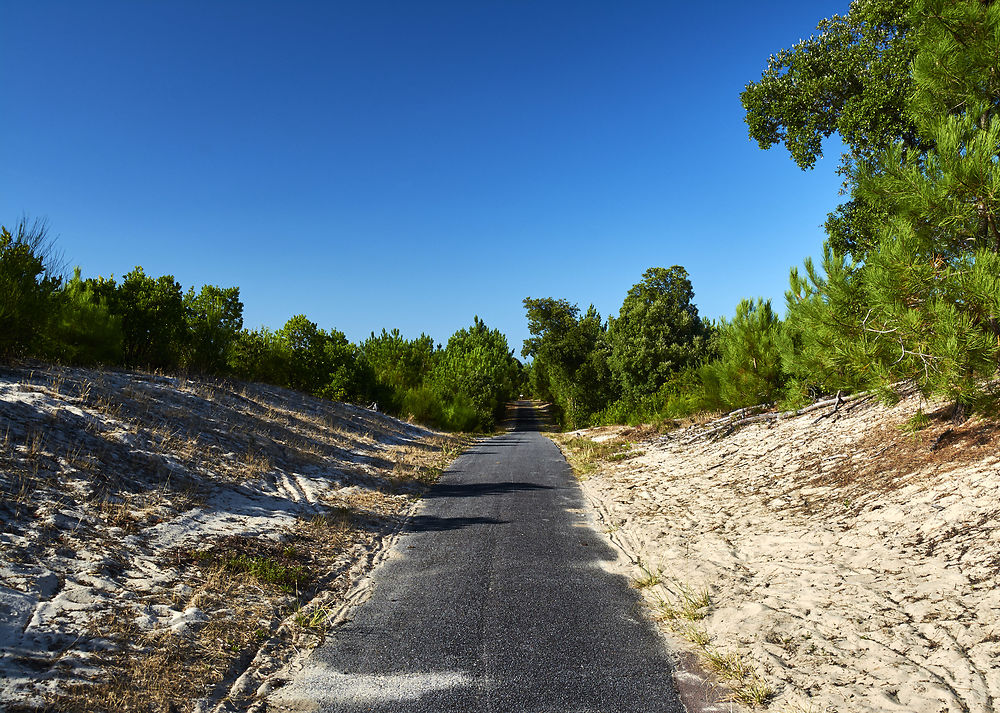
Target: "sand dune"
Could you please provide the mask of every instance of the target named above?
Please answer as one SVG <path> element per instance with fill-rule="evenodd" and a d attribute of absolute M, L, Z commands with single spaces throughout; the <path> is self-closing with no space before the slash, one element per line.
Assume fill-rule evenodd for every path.
<path fill-rule="evenodd" d="M 0 709 L 50 705 L 69 710 L 190 710 L 209 707 L 223 697 L 249 700 L 290 655 L 320 638 L 340 603 L 444 463 L 441 449 L 451 440 L 376 412 L 273 387 L 130 372 L 107 372 L 39 366 L 0 371 Z"/>
<path fill-rule="evenodd" d="M 989 713 L 1000 703 L 1000 465 L 996 424 L 976 419 L 957 426 L 939 417 L 913 436 L 900 428 L 920 404 L 914 396 L 889 409 L 868 400 L 817 421 L 817 412 L 772 423 L 755 423 L 718 440 L 698 439 L 698 427 L 646 438 L 629 429 L 593 429 L 575 434 L 622 445 L 622 452 L 583 480 L 583 488 L 601 512 L 611 534 L 662 581 L 646 589 L 651 602 L 674 601 L 685 592 L 710 591 L 711 606 L 683 626 L 699 628 L 707 641 L 674 625 L 671 637 L 678 648 L 735 653 L 754 665 L 761 679 L 774 690 L 768 707 L 780 711 L 950 713 Z"/>

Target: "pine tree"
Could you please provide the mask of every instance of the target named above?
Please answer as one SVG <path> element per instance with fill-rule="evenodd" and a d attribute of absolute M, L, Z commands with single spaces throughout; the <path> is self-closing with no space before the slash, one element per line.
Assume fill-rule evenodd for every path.
<path fill-rule="evenodd" d="M 719 405 L 731 408 L 770 403 L 774 401 L 780 393 L 786 378 L 781 366 L 781 358 L 778 344 L 781 322 L 772 310 L 770 300 L 753 300 L 745 299 L 738 304 L 733 321 L 722 320 L 718 332 L 719 359 L 702 367 L 702 382 L 711 400 L 716 390 Z"/>
<path fill-rule="evenodd" d="M 925 0 L 914 7 L 926 18 L 917 36 L 918 51 L 912 67 L 916 87 L 910 107 L 922 134 L 933 140 L 934 149 L 917 155 L 900 142 L 887 149 L 876 163 L 859 168 L 854 176 L 860 192 L 870 200 L 883 203 L 894 217 L 882 230 L 876 248 L 866 259 L 863 284 L 868 308 L 861 323 L 867 337 L 880 341 L 880 349 L 894 355 L 875 364 L 883 386 L 900 379 L 911 380 L 926 394 L 954 398 L 960 413 L 987 397 L 983 380 L 995 374 L 1000 348 L 1000 293 L 997 282 L 1000 248 L 1000 163 L 1000 115 L 1000 78 L 995 58 L 1000 57 L 1000 5 L 971 0 L 960 2 Z"/>
<path fill-rule="evenodd" d="M 790 274 L 790 290 L 786 293 L 787 315 L 780 334 L 779 343 L 783 369 L 789 375 L 788 395 L 791 400 L 803 400 L 823 394 L 869 387 L 877 382 L 872 365 L 886 360 L 885 346 L 864 329 L 867 307 L 862 266 L 835 251 L 827 242 L 824 247 L 820 271 L 809 258 L 805 260 L 803 275 L 794 267 Z"/>

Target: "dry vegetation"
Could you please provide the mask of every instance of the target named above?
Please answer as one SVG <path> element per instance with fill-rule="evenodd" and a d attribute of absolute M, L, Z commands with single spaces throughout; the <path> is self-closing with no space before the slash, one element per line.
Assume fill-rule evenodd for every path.
<path fill-rule="evenodd" d="M 25 366 L 0 372 L 0 605 L 10 614 L 0 631 L 0 704 L 7 710 L 186 711 L 226 698 L 232 710 L 247 702 L 294 651 L 319 643 L 353 581 L 366 569 L 383 541 L 400 527 L 413 503 L 464 445 L 461 439 L 434 433 L 367 410 L 312 398 L 280 388 L 148 374 Z"/>

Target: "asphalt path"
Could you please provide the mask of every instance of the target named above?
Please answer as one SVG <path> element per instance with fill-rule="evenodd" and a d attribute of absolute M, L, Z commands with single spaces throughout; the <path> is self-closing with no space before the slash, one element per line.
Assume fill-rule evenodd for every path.
<path fill-rule="evenodd" d="M 650 713 L 683 711 L 671 677 L 672 664 L 637 595 L 625 578 L 605 566 L 617 556 L 595 524 L 568 466 L 557 447 L 539 433 L 532 405 L 521 401 L 513 431 L 476 444 L 457 459 L 429 494 L 388 558 L 374 573 L 371 594 L 310 658 L 304 671 L 270 698 L 268 710 L 407 713 Z"/>

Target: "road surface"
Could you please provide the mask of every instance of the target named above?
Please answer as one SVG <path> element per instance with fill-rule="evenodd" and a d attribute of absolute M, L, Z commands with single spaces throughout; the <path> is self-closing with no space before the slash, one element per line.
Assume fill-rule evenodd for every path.
<path fill-rule="evenodd" d="M 531 404 L 520 401 L 514 431 L 476 444 L 457 459 L 430 493 L 384 563 L 374 572 L 372 593 L 310 658 L 301 674 L 271 696 L 267 710 L 402 713 L 683 713 L 672 680 L 669 656 L 626 579 L 603 566 L 617 556 L 599 531 L 567 464 L 557 447 L 539 433 Z"/>

